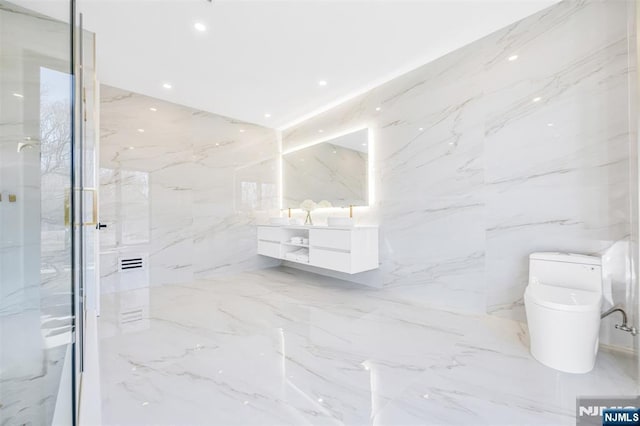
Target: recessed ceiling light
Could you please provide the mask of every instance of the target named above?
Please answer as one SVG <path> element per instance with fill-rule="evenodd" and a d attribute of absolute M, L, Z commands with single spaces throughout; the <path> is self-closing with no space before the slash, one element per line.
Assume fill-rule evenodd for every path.
<path fill-rule="evenodd" d="M 245 131 L 245 129 L 240 129 L 239 131 L 240 133 L 244 133 Z"/>
<path fill-rule="evenodd" d="M 362 143 L 362 146 L 367 146 L 367 143 Z"/>
<path fill-rule="evenodd" d="M 270 118 L 271 116 L 271 114 L 269 113 L 265 113 L 264 116 L 266 118 Z"/>
<path fill-rule="evenodd" d="M 539 97 L 536 97 L 531 100 L 534 102 L 538 102 L 543 98 Z"/>
<path fill-rule="evenodd" d="M 318 85 L 321 86 L 325 86 L 327 85 L 327 81 L 325 80 L 320 80 L 319 82 L 318 80 Z"/>
<path fill-rule="evenodd" d="M 194 28 L 198 31 L 203 32 L 207 30 L 207 29 L 206 25 L 200 22 L 198 22 L 194 24 Z"/>
<path fill-rule="evenodd" d="M 336 154 L 338 152 L 335 150 L 333 150 L 333 154 Z"/>
<path fill-rule="evenodd" d="M 24 95 L 17 93 L 13 93 L 13 96 L 16 97 L 20 98 L 24 98 Z"/>
<path fill-rule="evenodd" d="M 149 108 L 151 110 L 149 111 L 156 112 L 157 112 L 157 108 L 153 107 Z"/>
<path fill-rule="evenodd" d="M 550 123 L 552 122 L 548 123 L 547 124 L 548 127 L 553 127 L 554 125 L 554 123 Z"/>
<path fill-rule="evenodd" d="M 422 128 L 420 128 L 417 130 L 421 132 L 425 129 L 421 127 Z"/>
<path fill-rule="evenodd" d="M 140 133 L 144 133 L 146 131 L 144 129 L 140 128 L 136 130 Z"/>
<path fill-rule="evenodd" d="M 512 56 L 508 57 L 508 61 L 514 61 L 518 59 L 518 55 L 510 55 Z"/>
<path fill-rule="evenodd" d="M 164 83 L 163 86 L 165 89 L 171 89 L 172 87 L 173 86 L 169 83 Z"/>
<path fill-rule="evenodd" d="M 221 144 L 217 143 L 216 142 L 215 146 L 219 146 Z"/>
<path fill-rule="evenodd" d="M 325 131 L 323 129 L 319 129 L 318 132 L 318 133 L 322 133 Z"/>
<path fill-rule="evenodd" d="M 132 150 L 136 148 L 132 146 L 131 146 L 127 148 L 130 150 Z"/>
<path fill-rule="evenodd" d="M 380 111 L 381 109 L 381 107 L 376 107 L 375 109 L 376 111 Z"/>

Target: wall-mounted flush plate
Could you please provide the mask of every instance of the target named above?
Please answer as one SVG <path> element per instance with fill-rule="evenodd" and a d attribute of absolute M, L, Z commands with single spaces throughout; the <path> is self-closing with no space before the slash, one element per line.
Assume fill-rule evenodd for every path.
<path fill-rule="evenodd" d="M 9 194 L 9 202 L 12 203 L 16 202 L 17 198 L 15 194 Z"/>

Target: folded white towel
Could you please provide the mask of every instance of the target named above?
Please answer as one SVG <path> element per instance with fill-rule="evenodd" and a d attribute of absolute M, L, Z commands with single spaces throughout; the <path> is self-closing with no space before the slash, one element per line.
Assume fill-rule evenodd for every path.
<path fill-rule="evenodd" d="M 291 260 L 296 260 L 297 256 L 295 253 L 291 252 L 285 254 L 285 258 Z"/>
<path fill-rule="evenodd" d="M 285 254 L 285 259 L 308 263 L 309 261 L 309 250 L 306 248 L 302 248 L 297 250 L 289 252 Z"/>

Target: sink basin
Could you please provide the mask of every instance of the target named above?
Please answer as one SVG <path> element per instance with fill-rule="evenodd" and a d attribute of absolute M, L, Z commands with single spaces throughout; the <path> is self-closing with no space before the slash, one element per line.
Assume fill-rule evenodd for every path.
<path fill-rule="evenodd" d="M 354 223 L 352 218 L 346 217 L 328 217 L 327 220 L 328 226 L 353 226 Z"/>
<path fill-rule="evenodd" d="M 289 224 L 289 219 L 285 217 L 273 217 L 269 219 L 269 224 L 274 225 L 285 225 Z"/>

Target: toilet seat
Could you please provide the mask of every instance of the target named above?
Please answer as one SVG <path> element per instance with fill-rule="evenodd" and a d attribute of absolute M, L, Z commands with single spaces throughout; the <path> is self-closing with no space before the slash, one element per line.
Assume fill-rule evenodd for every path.
<path fill-rule="evenodd" d="M 552 309 L 569 312 L 577 312 L 600 311 L 601 307 L 602 297 L 601 293 L 564 287 L 555 286 L 538 283 L 532 283 L 527 286 L 525 293 L 525 298 L 538 305 Z"/>

